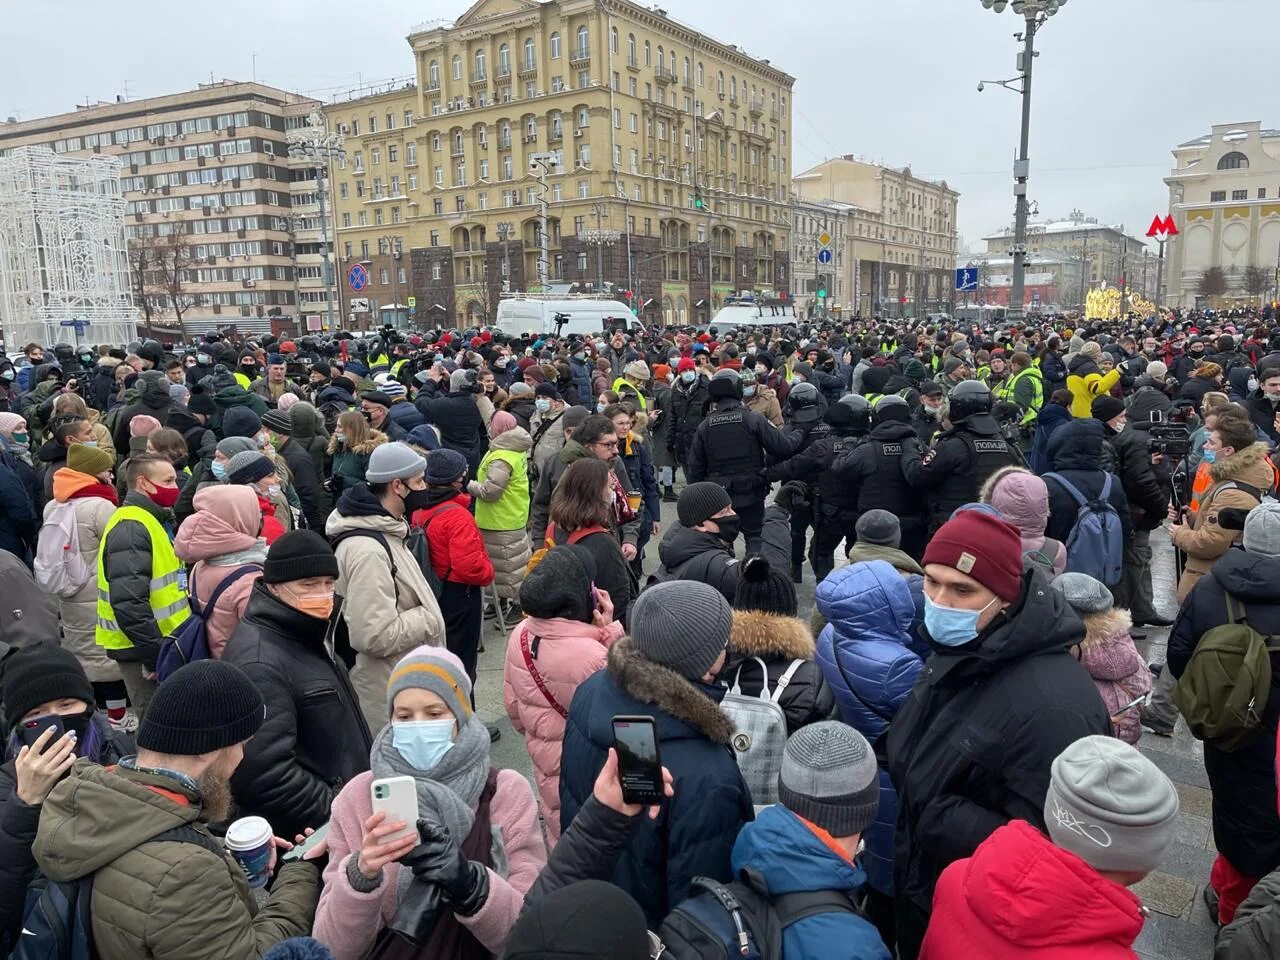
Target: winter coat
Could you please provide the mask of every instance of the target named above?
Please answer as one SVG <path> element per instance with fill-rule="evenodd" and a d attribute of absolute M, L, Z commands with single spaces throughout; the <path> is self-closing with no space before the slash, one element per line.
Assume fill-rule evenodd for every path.
<path fill-rule="evenodd" d="M 312 456 L 308 448 L 296 439 L 288 438 L 278 447 L 278 454 L 284 461 L 292 477 L 292 485 L 301 503 L 301 511 L 309 529 L 318 531 L 324 529 L 325 518 L 320 509 L 322 491 Z"/>
<path fill-rule="evenodd" d="M 1054 434 L 1049 446 L 1049 451 L 1054 473 L 1061 474 L 1088 502 L 1101 496 L 1107 475 L 1102 468 L 1102 448 L 1105 431 L 1102 422 L 1089 418 L 1066 424 Z M 1065 544 L 1077 520 L 1081 508 L 1073 496 L 1053 477 L 1046 473 L 1044 479 L 1049 491 L 1050 512 L 1044 535 Z M 1128 501 L 1123 485 L 1118 477 L 1113 475 L 1108 501 L 1118 514 L 1125 544 L 1129 542 L 1132 531 Z"/>
<path fill-rule="evenodd" d="M 257 907 L 241 867 L 208 830 L 199 796 L 171 777 L 116 768 L 111 770 L 80 759 L 44 802 L 33 852 L 40 867 L 54 881 L 70 881 L 93 873 L 93 935 L 97 956 L 104 960 L 137 960 L 140 956 L 165 960 L 254 960 L 280 940 L 307 934 L 311 927 L 321 876 L 312 862 L 282 864 L 266 902 Z M 188 842 L 150 842 L 157 835 L 186 824 L 203 836 L 219 852 Z"/>
<path fill-rule="evenodd" d="M 1221 390 L 1216 379 L 1193 376 L 1182 385 L 1177 394 L 1178 400 L 1188 400 L 1192 402 L 1195 408 L 1199 412 L 1206 393 Z"/>
<path fill-rule="evenodd" d="M 331 950 L 334 960 L 361 960 L 373 946 L 378 933 L 394 918 L 397 906 L 401 864 L 392 862 L 383 868 L 381 883 L 369 893 L 354 890 L 348 878 L 349 863 L 361 850 L 364 822 L 372 813 L 370 786 L 374 775 L 366 771 L 348 783 L 333 801 L 328 839 L 329 853 L 313 936 Z M 493 830 L 499 831 L 507 862 L 505 872 L 488 868 L 489 894 L 483 906 L 471 917 L 456 916 L 457 921 L 495 956 L 501 956 L 508 936 L 523 906 L 524 896 L 547 861 L 530 782 L 515 770 L 498 770 L 496 790 L 489 804 Z M 413 955 L 423 960 L 453 960 L 447 957 L 420 951 Z"/>
<path fill-rule="evenodd" d="M 292 836 L 329 821 L 331 801 L 344 784 L 369 768 L 371 739 L 344 665 L 335 662 L 324 645 L 329 621 L 308 616 L 285 604 L 258 581 L 253 587 L 245 614 L 226 644 L 221 658 L 241 668 L 252 680 L 266 703 L 266 720 L 246 746 L 244 757 L 231 780 L 238 816 L 258 815 L 267 819 L 280 836 Z"/>
<path fill-rule="evenodd" d="M 273 397 L 272 386 L 266 377 L 259 377 L 252 382 L 248 388 L 250 392 L 263 400 L 269 408 L 274 409 L 277 405 L 280 397 L 289 392 L 302 400 L 306 399 L 304 392 L 298 385 L 287 379 L 280 386 Z"/>
<path fill-rule="evenodd" d="M 922 668 L 921 658 L 906 646 L 916 611 L 907 584 L 896 570 L 883 560 L 855 563 L 835 571 L 818 585 L 815 597 L 818 607 L 829 621 L 818 638 L 817 663 L 833 691 L 840 718 L 863 734 L 884 761 L 884 738 L 897 711 L 909 693 Z M 863 861 L 873 888 L 887 895 L 893 895 L 894 832 L 898 803 L 892 782 L 883 766 L 879 773 L 880 799 L 875 822 L 864 832 L 866 847 Z"/>
<path fill-rule="evenodd" d="M 325 533 L 331 542 L 343 533 L 363 529 L 381 535 L 386 548 L 374 537 L 360 534 L 343 540 L 334 551 L 340 567 L 336 593 L 355 601 L 343 607 L 342 613 L 356 657 L 350 676 L 370 731 L 377 732 L 388 720 L 386 686 L 395 663 L 419 644 L 444 645 L 445 639 L 444 621 L 437 601 L 413 554 L 405 545 L 409 524 L 388 514 L 366 484 L 359 484 L 343 494 L 326 524 Z"/>
<path fill-rule="evenodd" d="M 670 419 L 667 430 L 667 446 L 673 452 L 678 464 L 688 463 L 689 452 L 700 424 L 707 414 L 710 406 L 710 399 L 707 379 L 699 375 L 691 386 L 683 383 L 678 376 L 671 390 Z"/>
<path fill-rule="evenodd" d="M 717 535 L 676 524 L 669 526 L 658 547 L 659 566 L 652 576 L 658 580 L 696 580 L 714 586 L 732 605 L 741 577 L 741 569 L 734 550 Z M 781 508 L 771 505 L 766 508 L 763 523 L 761 553 L 774 569 L 787 569 L 790 561 L 790 518 Z"/>
<path fill-rule="evenodd" d="M 468 462 L 470 475 L 474 474 L 488 445 L 487 432 L 473 393 L 450 393 L 436 399 L 420 398 L 415 403 L 428 422 L 439 429 L 441 446 L 462 453 Z"/>
<path fill-rule="evenodd" d="M 739 610 L 734 612 L 727 659 L 719 677 L 720 682 L 731 687 L 737 679 L 743 696 L 757 697 L 761 694 L 763 678 L 758 660 L 764 663 L 770 694 L 778 693 L 778 703 L 786 717 L 788 736 L 807 724 L 831 718 L 835 708 L 833 694 L 815 660 L 815 646 L 813 636 L 805 622 L 794 617 Z M 796 659 L 803 661 L 780 692 L 778 682 Z"/>
<path fill-rule="evenodd" d="M 1062 542 L 1046 538 L 1044 533 L 1050 514 L 1047 484 L 1018 467 L 1005 467 L 994 472 L 984 483 L 980 492 L 980 501 L 994 507 L 1009 522 L 1018 527 L 1020 532 L 1024 563 L 1048 561 L 1055 575 L 1065 571 L 1067 558 L 1065 546 Z"/>
<path fill-rule="evenodd" d="M 613 606 L 615 619 L 624 624 L 628 623 L 630 604 L 635 599 L 631 572 L 614 535 L 607 532 L 597 532 L 588 534 L 577 541 L 576 545 L 591 554 L 596 570 L 594 584 L 609 594 Z M 554 541 L 557 545 L 567 544 L 569 535 L 574 532 L 556 529 Z"/>
<path fill-rule="evenodd" d="M 1055 390 L 1066 388 L 1068 371 L 1062 356 L 1054 351 L 1046 351 L 1041 360 L 1040 368 L 1045 384 L 1045 397 L 1051 395 Z"/>
<path fill-rule="evenodd" d="M 56 471 L 66 467 L 66 463 L 68 448 L 54 439 L 50 439 L 41 445 L 35 454 L 34 460 L 39 478 L 38 500 L 36 506 L 40 511 L 53 496 L 52 490 L 53 476 Z"/>
<path fill-rule="evenodd" d="M 533 677 L 522 652 L 521 637 L 526 636 L 537 673 L 557 705 L 567 712 L 579 685 L 590 676 L 605 667 L 608 649 L 623 636 L 623 626 L 617 619 L 605 627 L 563 618 L 544 619 L 530 617 L 515 627 L 509 637 L 503 671 L 503 695 L 507 714 L 515 730 L 523 735 L 534 769 L 534 776 L 549 847 L 554 847 L 561 834 L 559 785 L 561 769 L 561 754 L 566 722 L 564 716 L 549 701 Z"/>
<path fill-rule="evenodd" d="M 503 405 L 502 409 L 511 414 L 517 420 L 517 425 L 531 433 L 533 420 L 537 413 L 535 399 L 526 397 L 524 398 L 509 398 Z"/>
<path fill-rule="evenodd" d="M 493 581 L 501 598 L 516 598 L 531 554 L 531 547 L 526 526 L 511 530 L 498 530 L 480 529 L 480 534 L 493 570 Z M 518 497 L 518 492 L 509 486 L 512 475 L 510 466 L 505 460 L 495 457 L 488 462 L 485 478 L 472 481 L 466 489 L 478 500 L 495 503 L 505 497 Z M 533 441 L 526 431 L 516 426 L 491 440 L 491 449 L 502 449 L 527 454 Z M 528 499 L 520 505 L 527 520 L 529 506 Z"/>
<path fill-rule="evenodd" d="M 1280 870 L 1276 870 L 1266 876 L 1255 885 L 1249 895 L 1236 911 L 1234 920 L 1219 932 L 1215 946 L 1214 960 L 1272 960 L 1280 954 Z"/>
<path fill-rule="evenodd" d="M 749 409 L 761 414 L 775 426 L 780 428 L 784 425 L 784 420 L 776 392 L 767 387 L 758 385 L 753 395 L 743 401 Z"/>
<path fill-rule="evenodd" d="M 1026 819 L 1041 828 L 1051 761 L 1067 746 L 1084 735 L 1112 733 L 1107 711 L 1088 673 L 1067 649 L 1084 635 L 1083 624 L 1038 569 L 1024 572 L 1020 595 L 974 642 L 958 648 L 937 647 L 895 718 L 888 736 L 888 765 L 900 801 L 895 842 L 895 880 L 897 892 L 926 914 L 930 911 L 934 884 L 946 865 L 969 855 L 999 826 L 1011 819 Z"/>
<path fill-rule="evenodd" d="M 1280 401 L 1273 401 L 1266 397 L 1263 391 L 1259 388 L 1251 393 L 1246 399 L 1244 404 L 1249 414 L 1251 420 L 1257 428 L 1267 435 L 1273 445 L 1280 443 L 1280 431 L 1276 430 L 1275 421 L 1280 412 Z"/>
<path fill-rule="evenodd" d="M 1161 483 L 1154 469 L 1147 447 L 1148 433 L 1136 429 L 1135 424 L 1129 423 L 1118 433 L 1104 424 L 1106 439 L 1104 449 L 1104 463 L 1107 469 L 1120 478 L 1129 504 L 1132 525 L 1135 530 L 1146 531 L 1154 530 L 1164 522 L 1169 504 L 1169 492 Z"/>
<path fill-rule="evenodd" d="M 1084 616 L 1086 636 L 1076 649 L 1079 658 L 1094 681 L 1113 722 L 1115 736 L 1135 747 L 1142 736 L 1138 708 L 1132 708 L 1120 714 L 1120 710 L 1135 699 L 1150 692 L 1152 685 L 1152 677 L 1146 662 L 1139 654 L 1130 633 L 1132 619 L 1126 610 L 1114 608 L 1106 612 Z"/>
<path fill-rule="evenodd" d="M 470 510 L 471 498 L 467 493 L 449 493 L 440 496 L 430 508 L 416 511 L 410 520 L 414 528 L 425 529 L 432 567 L 436 575 L 443 581 L 463 584 L 469 586 L 486 586 L 493 582 L 494 572 L 478 528 Z"/>
<path fill-rule="evenodd" d="M 34 552 L 38 533 L 39 521 L 36 504 L 29 486 L 27 473 L 12 454 L 0 455 L 0 550 L 9 552 L 26 563 Z"/>
<path fill-rule="evenodd" d="M 162 374 L 150 373 L 138 378 L 137 385 L 140 394 L 137 400 L 121 409 L 116 417 L 113 439 L 116 451 L 129 451 L 130 423 L 134 415 L 148 415 L 157 419 L 162 427 L 168 426 L 170 405 L 169 382 Z"/>
<path fill-rule="evenodd" d="M 640 493 L 644 510 L 637 509 L 637 513 L 645 515 L 641 523 L 651 524 L 661 520 L 661 503 L 654 470 L 653 460 L 648 442 L 634 432 L 620 439 L 618 458 L 622 463 L 627 472 L 629 480 L 628 489 Z M 643 417 L 643 413 L 636 416 Z"/>
<path fill-rule="evenodd" d="M 1071 415 L 1076 418 L 1091 418 L 1091 404 L 1096 397 L 1107 395 L 1120 380 L 1121 372 L 1117 367 L 1104 375 L 1096 363 L 1085 354 L 1078 354 L 1069 362 L 1066 387 L 1072 395 Z"/>
<path fill-rule="evenodd" d="M 415 428 L 426 425 L 427 421 L 420 410 L 412 403 L 402 397 L 393 402 L 388 411 L 388 427 L 398 427 L 406 438 Z"/>
<path fill-rule="evenodd" d="M 688 895 L 693 877 L 706 876 L 726 882 L 732 879 L 730 855 L 741 825 L 753 817 L 752 796 L 740 773 L 730 743 L 735 726 L 714 700 L 724 691 L 694 684 L 672 670 L 643 657 L 628 638 L 621 639 L 609 651 L 607 668 L 586 679 L 578 688 L 571 703 L 563 741 L 560 788 L 562 830 L 567 828 L 592 792 L 595 780 L 613 743 L 612 717 L 616 715 L 652 715 L 662 761 L 675 778 L 675 796 L 664 803 L 656 820 L 644 819 L 613 873 L 613 881 L 639 902 L 652 929 Z"/>
<path fill-rule="evenodd" d="M 1243 483 L 1265 494 L 1271 487 L 1275 478 L 1263 443 L 1256 443 L 1208 466 L 1213 484 L 1201 499 L 1199 509 L 1190 515 L 1188 523 L 1170 534 L 1173 545 L 1186 555 L 1186 565 L 1178 586 L 1178 602 L 1185 601 L 1198 580 L 1209 571 L 1217 559 L 1225 554 L 1240 535 L 1239 531 L 1225 529 L 1218 522 L 1218 514 L 1223 508 L 1232 507 L 1248 510 L 1257 505 L 1259 498 L 1253 491 L 1237 485 Z"/>
<path fill-rule="evenodd" d="M 868 877 L 858 864 L 832 848 L 813 828 L 781 804 L 765 808 L 756 820 L 743 826 L 732 848 L 732 866 L 736 875 L 749 868 L 762 878 L 770 897 L 794 893 L 829 891 L 843 892 L 852 900 L 858 900 Z M 890 960 L 891 955 L 874 926 L 862 916 L 846 912 L 824 912 L 797 921 L 782 932 L 782 956 L 786 958 L 848 958 L 852 960 Z"/>
<path fill-rule="evenodd" d="M 294 404 L 289 410 L 293 441 L 306 449 L 312 458 L 314 474 L 321 486 L 318 494 L 321 514 L 326 517 L 332 506 L 331 500 L 322 484 L 325 474 L 326 458 L 329 435 L 319 411 L 309 402 L 303 401 L 299 404 Z"/>
<path fill-rule="evenodd" d="M 222 436 L 222 422 L 226 412 L 237 407 L 247 407 L 260 417 L 265 414 L 268 408 L 266 402 L 259 396 L 246 390 L 235 383 L 230 383 L 217 390 L 214 396 L 216 411 L 211 425 L 215 432 Z"/>
<path fill-rule="evenodd" d="M 335 498 L 360 483 L 364 482 L 370 456 L 375 448 L 388 441 L 386 435 L 373 429 L 368 439 L 363 443 L 352 446 L 337 441 L 336 437 L 331 437 L 327 446 L 331 459 L 330 475 L 332 490 Z"/>
<path fill-rule="evenodd" d="M 971 855 L 948 866 L 938 882 L 931 921 L 919 956 L 921 960 L 1130 960 L 1136 956 L 1132 945 L 1142 929 L 1146 915 L 1140 899 L 1132 891 L 1102 876 L 1077 855 L 1057 847 L 1030 823 L 1018 819 L 998 828 Z"/>
<path fill-rule="evenodd" d="M 114 488 L 91 476 L 64 468 L 55 473 L 53 486 L 54 500 L 45 506 L 44 515 L 46 521 L 57 504 L 73 502 L 76 519 L 76 532 L 81 558 L 92 575 L 73 596 L 56 598 L 61 622 L 62 646 L 74 653 L 91 682 L 107 682 L 121 679 L 119 667 L 94 640 L 97 621 L 97 597 L 96 562 L 103 531 L 116 508 Z"/>
<path fill-rule="evenodd" d="M 560 451 L 565 444 L 563 416 L 567 407 L 558 412 L 549 411 L 545 414 L 536 414 L 528 431 L 531 437 L 530 466 L 530 476 L 531 482 L 535 481 L 541 471 Z"/>
<path fill-rule="evenodd" d="M 87 403 L 100 411 L 106 411 L 109 407 L 111 399 L 118 390 L 114 377 L 115 368 L 123 361 L 113 357 L 105 357 L 98 360 L 90 379 L 88 387 L 84 394 Z"/>
<path fill-rule="evenodd" d="M 1280 652 L 1271 654 L 1272 678 L 1270 697 L 1261 708 L 1262 723 L 1259 734 L 1236 751 L 1225 752 L 1210 742 L 1204 743 L 1204 764 L 1212 791 L 1214 840 L 1218 850 L 1236 869 L 1247 876 L 1261 877 L 1280 866 L 1280 818 L 1277 814 L 1276 768 L 1277 730 L 1280 726 Z M 1168 668 L 1180 679 L 1197 645 L 1210 630 L 1227 622 L 1226 596 L 1228 592 L 1242 603 L 1247 623 L 1262 635 L 1280 635 L 1280 600 L 1275 585 L 1280 582 L 1280 559 L 1230 548 L 1196 584 L 1182 604 L 1168 640 Z"/>
<path fill-rule="evenodd" d="M 1053 403 L 1046 402 L 1037 416 L 1028 463 L 1030 469 L 1039 476 L 1051 469 L 1051 462 L 1048 451 L 1050 439 L 1058 428 L 1072 420 L 1072 416 L 1070 410 Z"/>
<path fill-rule="evenodd" d="M 585 359 L 581 360 L 571 356 L 569 360 L 569 366 L 574 383 L 577 387 L 580 401 L 584 397 L 590 397 L 592 390 L 591 378 L 592 370 Z"/>

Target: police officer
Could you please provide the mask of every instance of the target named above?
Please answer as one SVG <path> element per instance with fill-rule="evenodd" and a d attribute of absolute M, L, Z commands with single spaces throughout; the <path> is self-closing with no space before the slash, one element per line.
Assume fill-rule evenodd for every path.
<path fill-rule="evenodd" d="M 889 394 L 879 401 L 870 415 L 871 429 L 868 439 L 834 462 L 831 472 L 833 483 L 845 491 L 845 495 L 852 498 L 854 521 L 866 511 L 876 509 L 888 510 L 899 518 L 902 535 L 900 549 L 917 560 L 922 556 L 928 533 L 928 513 L 926 500 L 921 492 L 903 482 L 902 461 L 905 441 L 918 442 L 916 431 L 911 422 L 910 407 L 903 398 Z"/>
<path fill-rule="evenodd" d="M 733 506 L 739 517 L 749 553 L 760 551 L 764 511 L 764 499 L 770 485 L 765 478 L 766 454 L 778 460 L 789 458 L 798 447 L 803 434 L 787 436 L 758 413 L 747 409 L 742 403 L 741 381 L 737 371 L 725 370 L 712 377 L 708 385 L 710 405 L 707 415 L 698 427 L 689 450 L 686 479 L 691 483 L 709 480 L 718 483 L 729 492 Z"/>
<path fill-rule="evenodd" d="M 815 445 L 830 434 L 832 428 L 822 418 L 822 398 L 815 384 L 802 381 L 790 391 L 785 406 L 785 424 L 782 430 L 789 440 L 797 444 L 795 454 L 786 460 L 772 465 L 767 470 L 766 477 L 770 482 L 798 480 L 804 482 L 806 490 L 805 499 L 794 501 L 791 516 L 791 576 L 794 583 L 802 583 L 802 566 L 805 554 L 807 531 L 814 522 L 814 502 L 819 475 L 829 464 L 825 450 L 814 450 Z"/>
<path fill-rule="evenodd" d="M 949 418 L 953 426 L 939 435 L 933 447 L 926 450 L 919 440 L 909 437 L 903 441 L 902 472 L 907 482 L 916 489 L 927 491 L 931 527 L 934 531 L 945 522 L 957 507 L 977 501 L 981 485 L 993 472 L 1001 467 L 1021 464 L 1019 459 L 1002 434 L 992 414 L 992 396 L 988 387 L 977 381 L 964 381 L 955 385 L 949 395 Z"/>
<path fill-rule="evenodd" d="M 864 444 L 871 426 L 871 407 L 863 397 L 849 393 L 831 407 L 825 417 L 831 431 L 826 438 L 811 447 L 822 459 L 823 469 L 819 476 L 817 502 L 814 508 L 815 530 L 810 555 L 816 581 L 820 582 L 833 570 L 835 551 L 843 539 L 850 547 L 856 540 L 855 525 L 860 514 L 857 491 L 849 486 L 835 469 L 835 464 L 849 457 Z"/>

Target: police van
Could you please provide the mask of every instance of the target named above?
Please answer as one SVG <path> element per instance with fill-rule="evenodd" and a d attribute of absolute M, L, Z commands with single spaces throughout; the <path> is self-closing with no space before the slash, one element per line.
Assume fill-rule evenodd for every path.
<path fill-rule="evenodd" d="M 621 328 L 631 331 L 641 328 L 642 324 L 627 305 L 620 300 L 570 296 L 543 298 L 535 296 L 504 297 L 498 304 L 496 326 L 509 336 L 516 336 L 531 331 L 542 334 L 560 335 L 577 334 L 585 336 Z"/>

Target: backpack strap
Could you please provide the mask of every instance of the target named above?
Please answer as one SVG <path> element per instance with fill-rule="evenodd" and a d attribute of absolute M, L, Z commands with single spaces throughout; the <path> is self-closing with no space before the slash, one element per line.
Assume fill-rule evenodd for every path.
<path fill-rule="evenodd" d="M 389 544 L 384 535 L 377 531 L 366 529 L 358 529 L 341 533 L 331 541 L 331 546 L 335 553 L 340 544 L 355 537 L 364 537 L 374 539 L 381 544 L 387 556 L 394 585 L 398 578 L 398 570 Z"/>
<path fill-rule="evenodd" d="M 779 677 L 771 698 L 772 702 L 778 703 L 786 687 L 791 681 L 795 674 L 806 661 L 798 658 L 792 661 L 783 675 Z"/>
<path fill-rule="evenodd" d="M 1246 616 L 1245 611 L 1238 599 L 1231 594 L 1224 591 L 1224 597 L 1228 622 L 1231 625 L 1246 623 Z"/>
<path fill-rule="evenodd" d="M 235 583 L 251 572 L 261 572 L 262 568 L 259 564 L 245 564 L 235 569 L 222 580 L 210 597 L 208 602 L 203 609 L 212 612 L 215 608 L 223 593 Z M 200 616 L 205 616 L 199 605 L 193 580 L 190 596 L 195 613 Z"/>
<path fill-rule="evenodd" d="M 1044 479 L 1052 478 L 1061 485 L 1066 492 L 1076 501 L 1079 507 L 1084 507 L 1088 504 L 1086 498 L 1072 484 L 1059 474 L 1055 472 L 1050 472 L 1043 475 Z"/>
<path fill-rule="evenodd" d="M 772 904 L 779 919 L 780 926 L 784 929 L 800 921 L 814 916 L 831 913 L 840 913 L 860 916 L 858 909 L 845 893 L 833 890 L 798 892 L 780 895 L 773 898 Z"/>
<path fill-rule="evenodd" d="M 1103 487 L 1099 499 L 1104 503 L 1108 503 L 1112 486 L 1113 474 L 1109 472 L 1106 472 Z"/>
<path fill-rule="evenodd" d="M 567 537 L 567 543 L 571 545 L 576 544 L 589 535 L 597 533 L 609 533 L 608 529 L 602 525 L 595 524 L 576 530 Z"/>
<path fill-rule="evenodd" d="M 184 824 L 169 829 L 150 838 L 145 842 L 182 842 L 202 847 L 220 858 L 224 857 L 223 848 L 212 838 L 201 833 L 188 824 Z"/>

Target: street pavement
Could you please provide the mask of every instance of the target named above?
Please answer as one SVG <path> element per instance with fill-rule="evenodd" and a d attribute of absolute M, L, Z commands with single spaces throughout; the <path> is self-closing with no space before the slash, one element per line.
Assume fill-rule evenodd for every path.
<path fill-rule="evenodd" d="M 1209 784 L 1203 766 L 1203 749 L 1179 719 L 1174 738 L 1164 738 L 1145 732 L 1139 748 L 1173 780 L 1181 797 L 1177 836 L 1160 868 L 1132 889 L 1142 898 L 1149 913 L 1144 929 L 1135 946 L 1142 960 L 1206 960 L 1212 956 L 1214 929 L 1201 895 L 1217 850 L 1212 839 Z M 512 729 L 503 705 L 502 673 L 507 637 L 500 633 L 495 620 L 486 621 L 476 694 L 477 707 L 483 716 L 502 730 L 502 737 L 493 747 L 493 761 L 498 767 L 517 769 L 532 778 L 532 767 L 522 737 Z M 1170 617 L 1176 612 L 1173 550 L 1163 529 L 1152 533 L 1154 588 L 1160 612 Z M 1168 630 L 1150 628 L 1147 641 L 1137 641 L 1138 650 L 1149 660 L 1163 662 Z M 798 587 L 800 615 L 806 618 L 813 608 L 815 584 L 807 564 L 805 582 Z M 676 523 L 675 504 L 663 504 L 663 524 Z M 650 571 L 657 563 L 656 540 L 647 551 L 645 570 Z"/>

